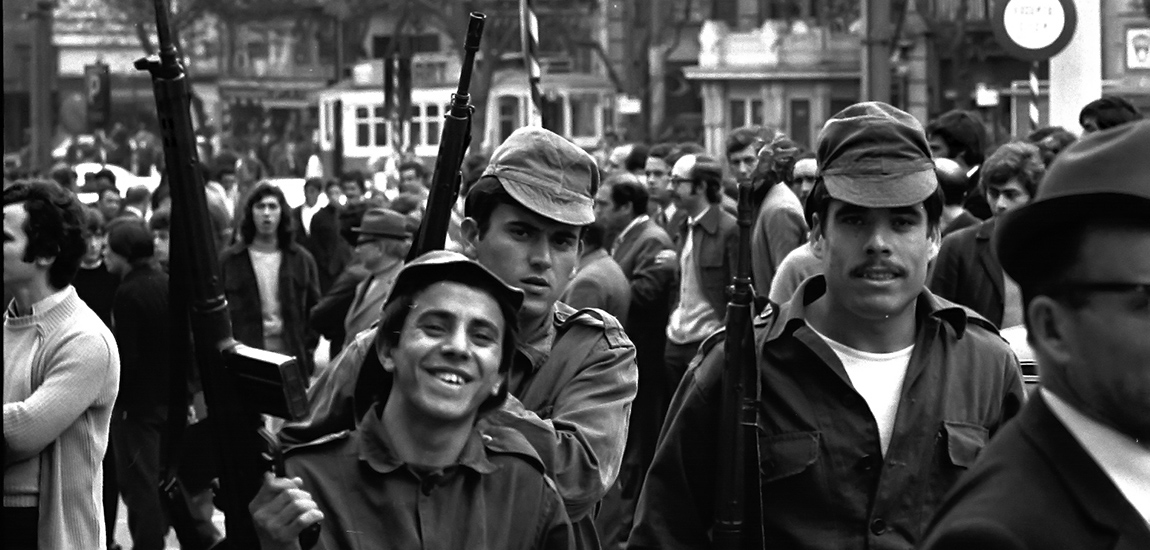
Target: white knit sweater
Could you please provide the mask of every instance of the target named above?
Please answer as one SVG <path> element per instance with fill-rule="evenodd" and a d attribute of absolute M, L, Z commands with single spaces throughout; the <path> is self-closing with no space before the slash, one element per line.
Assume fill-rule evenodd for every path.
<path fill-rule="evenodd" d="M 47 550 L 84 550 L 102 547 L 106 541 L 102 501 L 102 461 L 107 448 L 110 419 L 119 384 L 119 356 L 117 346 L 109 329 L 70 286 L 34 305 L 30 315 L 16 317 L 11 306 L 4 315 L 4 390 L 3 427 L 5 446 L 5 472 L 20 471 L 19 464 L 29 460 L 38 460 L 39 548 Z M 29 480 L 11 480 L 26 494 L 10 494 L 9 480 L 6 474 L 4 506 L 26 505 Z"/>

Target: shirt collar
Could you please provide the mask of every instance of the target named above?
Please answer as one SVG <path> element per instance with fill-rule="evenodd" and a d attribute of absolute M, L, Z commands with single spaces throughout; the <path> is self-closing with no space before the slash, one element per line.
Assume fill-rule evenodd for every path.
<path fill-rule="evenodd" d="M 622 239 L 624 237 L 634 228 L 650 219 L 650 215 L 644 214 L 637 217 L 630 222 L 620 233 L 619 239 Z"/>
<path fill-rule="evenodd" d="M 693 227 L 694 225 L 699 224 L 702 220 L 714 207 L 709 204 L 705 209 L 696 216 L 688 218 L 688 223 L 689 227 Z"/>
<path fill-rule="evenodd" d="M 779 317 L 767 337 L 768 342 L 783 336 L 789 336 L 801 326 L 806 326 L 807 306 L 826 293 L 826 278 L 821 274 L 809 278 L 801 284 L 791 300 L 780 306 Z M 924 287 L 917 298 L 917 314 L 920 321 L 924 319 L 936 319 L 952 326 L 958 338 L 962 337 L 968 322 L 968 314 L 962 307 L 940 299 Z M 769 309 L 759 317 L 769 317 Z"/>
<path fill-rule="evenodd" d="M 1084 414 L 1043 386 L 1039 391 L 1053 413 L 1092 458 L 1143 518 L 1150 524 L 1150 481 L 1150 451 L 1150 447 L 1141 445 L 1132 438 Z"/>
<path fill-rule="evenodd" d="M 393 441 L 384 426 L 381 419 L 383 402 L 379 402 L 372 405 L 357 428 L 360 435 L 359 458 L 379 473 L 386 474 L 406 465 L 395 453 Z M 488 460 L 483 441 L 477 429 L 472 428 L 455 466 L 465 467 L 481 474 L 492 473 L 496 467 Z"/>
<path fill-rule="evenodd" d="M 565 307 L 569 310 L 568 315 L 575 310 L 557 301 L 552 309 L 551 322 L 545 322 L 531 333 L 521 335 L 516 347 L 518 352 L 524 356 L 530 364 L 530 372 L 534 372 L 539 369 L 549 356 L 557 332 L 557 328 L 561 323 L 562 312 L 560 306 Z"/>

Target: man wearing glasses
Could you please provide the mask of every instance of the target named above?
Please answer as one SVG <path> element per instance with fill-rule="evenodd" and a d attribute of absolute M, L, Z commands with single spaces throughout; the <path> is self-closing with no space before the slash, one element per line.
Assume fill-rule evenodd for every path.
<path fill-rule="evenodd" d="M 673 234 L 679 258 L 681 275 L 677 300 L 668 324 L 665 360 L 668 388 L 673 393 L 704 338 L 723 327 L 727 302 L 726 287 L 730 283 L 736 264 L 738 241 L 738 229 L 735 217 L 723 210 L 720 204 L 722 193 L 722 168 L 716 160 L 704 155 L 687 154 L 677 160 L 672 169 L 671 184 L 674 200 L 686 215 Z"/>
<path fill-rule="evenodd" d="M 1032 202 L 1001 217 L 994 242 L 1005 271 L 1021 285 L 1028 338 L 1041 368 L 1042 386 L 1025 409 L 987 448 L 976 465 L 956 486 L 934 520 L 924 548 L 1150 548 L 1150 338 L 1150 158 L 1144 152 L 1150 140 L 1150 120 L 1092 134 L 1066 149 L 1051 167 Z"/>

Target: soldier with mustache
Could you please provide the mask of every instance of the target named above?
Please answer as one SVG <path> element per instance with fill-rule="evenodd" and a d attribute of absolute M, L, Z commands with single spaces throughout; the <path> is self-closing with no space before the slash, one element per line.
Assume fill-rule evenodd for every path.
<path fill-rule="evenodd" d="M 819 180 L 812 192 L 812 250 L 821 261 L 823 274 L 807 279 L 786 304 L 765 306 L 752 322 L 760 392 L 756 418 L 760 464 L 748 465 L 747 483 L 761 482 L 761 503 L 749 502 L 746 509 L 762 513 L 747 520 L 762 527 L 764 547 L 810 549 L 913 548 L 944 495 L 1000 427 L 1020 409 L 1024 396 L 1019 362 L 991 323 L 969 310 L 934 296 L 924 286 L 930 259 L 937 253 L 942 205 L 929 146 L 921 125 L 909 114 L 880 102 L 854 104 L 836 115 L 822 128 L 817 147 Z M 713 336 L 705 344 L 677 390 L 642 492 L 629 548 L 709 548 L 716 501 L 716 472 L 724 347 Z"/>

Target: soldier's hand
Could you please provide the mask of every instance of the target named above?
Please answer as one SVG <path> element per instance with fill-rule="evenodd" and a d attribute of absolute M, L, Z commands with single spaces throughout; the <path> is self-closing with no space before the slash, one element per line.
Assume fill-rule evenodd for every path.
<path fill-rule="evenodd" d="M 278 478 L 267 472 L 260 490 L 249 505 L 256 533 L 260 541 L 262 550 L 299 550 L 298 536 L 305 528 L 322 520 L 324 517 L 309 493 L 301 488 L 303 481 L 299 478 Z"/>

